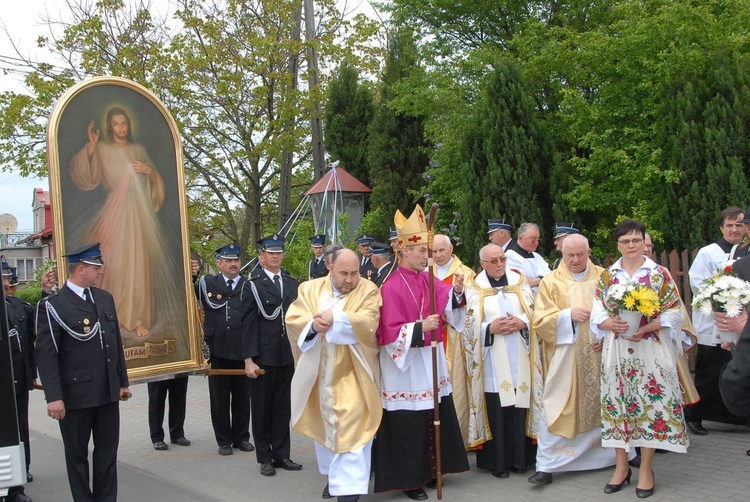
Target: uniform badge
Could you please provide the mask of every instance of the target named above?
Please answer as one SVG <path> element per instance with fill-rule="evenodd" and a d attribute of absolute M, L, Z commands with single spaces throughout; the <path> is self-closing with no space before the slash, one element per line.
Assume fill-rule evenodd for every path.
<path fill-rule="evenodd" d="M 221 300 L 220 299 L 222 298 L 222 295 L 221 294 L 217 294 L 217 299 Z"/>
<path fill-rule="evenodd" d="M 89 326 L 85 326 L 83 330 L 84 332 L 84 333 L 88 334 L 91 330 L 91 329 Z"/>
<path fill-rule="evenodd" d="M 89 325 L 90 323 L 89 319 L 87 318 L 86 317 L 83 321 L 84 325 Z"/>
<path fill-rule="evenodd" d="M 207 296 L 209 297 L 209 298 L 213 296 L 211 292 L 209 292 Z"/>

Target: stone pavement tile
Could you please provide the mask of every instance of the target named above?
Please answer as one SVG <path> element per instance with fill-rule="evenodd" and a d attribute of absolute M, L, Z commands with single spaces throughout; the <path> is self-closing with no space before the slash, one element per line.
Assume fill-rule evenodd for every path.
<path fill-rule="evenodd" d="M 296 472 L 278 470 L 276 476 L 268 478 L 261 476 L 254 452 L 244 453 L 237 451 L 229 457 L 219 457 L 211 425 L 206 377 L 192 376 L 188 388 L 188 404 L 185 433 L 193 443 L 189 448 L 173 445 L 166 451 L 156 452 L 151 445 L 147 421 L 147 393 L 145 385 L 132 385 L 133 399 L 121 405 L 121 441 L 119 454 L 120 468 L 123 473 L 130 469 L 134 476 L 130 481 L 121 476 L 120 491 L 122 501 L 146 500 L 140 487 L 130 483 L 134 480 L 154 491 L 163 484 L 162 496 L 153 499 L 167 502 L 183 500 L 177 492 L 188 494 L 187 500 L 224 501 L 236 500 L 293 502 L 322 500 L 319 496 L 327 480 L 318 473 L 312 440 L 292 432 L 292 459 L 304 465 L 303 470 Z M 750 428 L 705 422 L 710 435 L 692 438 L 689 454 L 656 455 L 654 464 L 657 486 L 653 502 L 704 502 L 709 500 L 750 501 L 750 457 L 744 453 L 750 446 Z M 496 479 L 486 471 L 476 469 L 474 455 L 469 453 L 471 469 L 468 473 L 446 476 L 443 497 L 447 501 L 480 500 L 484 501 L 577 502 L 614 502 L 634 500 L 638 472 L 634 470 L 633 483 L 620 493 L 607 496 L 601 491 L 611 477 L 611 469 L 556 474 L 552 485 L 545 487 L 532 486 L 527 479 L 534 471 L 504 479 Z M 47 417 L 42 393 L 37 391 L 30 395 L 30 423 L 35 437 L 59 439 L 58 424 Z M 49 457 L 58 464 L 54 475 L 56 494 L 42 493 L 45 485 L 33 483 L 38 500 L 66 500 L 55 496 L 68 491 L 61 449 L 60 454 L 52 453 Z M 373 495 L 371 485 L 370 494 L 361 498 L 362 502 L 407 501 L 406 497 L 399 492 Z M 32 472 L 36 475 L 35 460 L 40 453 L 32 439 Z M 428 490 L 429 500 L 437 500 L 435 490 Z"/>

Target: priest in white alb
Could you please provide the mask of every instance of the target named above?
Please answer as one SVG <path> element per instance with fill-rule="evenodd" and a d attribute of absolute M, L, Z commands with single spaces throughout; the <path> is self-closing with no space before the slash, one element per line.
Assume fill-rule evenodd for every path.
<path fill-rule="evenodd" d="M 291 389 L 292 414 L 291 421 L 294 430 L 313 439 L 320 473 L 329 477 L 323 497 L 337 496 L 340 502 L 354 502 L 369 491 L 372 443 L 382 417 L 379 388 L 380 372 L 378 359 L 379 349 L 376 333 L 380 314 L 381 298 L 378 288 L 371 282 L 360 278 L 358 257 L 352 250 L 330 246 L 331 252 L 326 251 L 326 259 L 330 269 L 330 275 L 300 284 L 297 300 L 291 305 L 286 315 L 286 324 L 290 340 L 300 348 L 300 354 Z"/>
<path fill-rule="evenodd" d="M 534 415 L 539 418 L 537 441 L 536 473 L 529 478 L 529 482 L 541 485 L 552 484 L 552 473 L 603 468 L 615 464 L 616 458 L 612 449 L 601 448 L 601 408 L 600 389 L 601 340 L 591 339 L 589 325 L 590 311 L 599 277 L 603 269 L 593 264 L 589 259 L 590 252 L 588 241 L 582 234 L 570 234 L 562 241 L 562 261 L 556 269 L 542 279 L 536 299 L 533 325 L 542 345 L 542 367 L 534 367 L 537 374 L 535 380 L 543 385 L 541 413 Z"/>
<path fill-rule="evenodd" d="M 523 474 L 534 462 L 533 432 L 527 426 L 533 406 L 531 366 L 537 353 L 531 342 L 531 310 L 533 306 L 532 292 L 524 276 L 516 270 L 506 269 L 506 254 L 499 245 L 489 244 L 480 250 L 479 257 L 482 270 L 468 286 L 466 294 L 468 320 L 464 335 L 464 350 L 467 355 L 467 367 L 470 372 L 470 412 L 469 444 L 483 444 L 476 452 L 477 467 L 489 470 L 496 478 L 508 478 L 511 472 Z"/>

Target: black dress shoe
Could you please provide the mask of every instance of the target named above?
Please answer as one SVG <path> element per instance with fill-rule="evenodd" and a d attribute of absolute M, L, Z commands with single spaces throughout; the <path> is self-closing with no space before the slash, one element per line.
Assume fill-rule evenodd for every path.
<path fill-rule="evenodd" d="M 433 479 L 425 485 L 426 488 L 433 489 L 437 489 L 437 479 Z"/>
<path fill-rule="evenodd" d="M 501 478 L 509 478 L 509 473 L 506 471 L 499 472 L 494 470 L 489 471 L 491 472 L 494 477 Z"/>
<path fill-rule="evenodd" d="M 172 440 L 171 441 L 172 444 L 176 444 L 182 446 L 190 446 L 192 442 L 183 436 Z"/>
<path fill-rule="evenodd" d="M 539 485 L 543 485 L 545 486 L 550 484 L 553 482 L 551 473 L 544 472 L 540 471 L 536 471 L 533 475 L 528 478 L 528 482 Z"/>
<path fill-rule="evenodd" d="M 636 494 L 638 498 L 647 498 L 654 494 L 655 484 L 655 477 L 651 488 L 649 489 L 643 489 L 636 487 Z M 654 476 L 653 473 L 653 469 L 652 472 L 652 476 Z"/>
<path fill-rule="evenodd" d="M 254 446 L 251 442 L 247 441 L 241 441 L 241 442 L 231 445 L 235 448 L 239 449 L 244 452 L 251 452 L 255 450 Z"/>
<path fill-rule="evenodd" d="M 627 476 L 621 483 L 617 484 L 611 484 L 609 483 L 605 485 L 604 492 L 606 494 L 610 494 L 615 493 L 620 491 L 625 483 L 626 482 L 630 485 L 631 474 L 632 476 L 632 471 L 629 467 Z"/>
<path fill-rule="evenodd" d="M 513 466 L 509 466 L 508 469 L 510 472 L 518 474 L 522 474 L 527 472 L 527 469 L 525 468 L 518 468 Z"/>
<path fill-rule="evenodd" d="M 358 502 L 358 501 L 360 497 L 359 495 L 349 495 L 345 496 L 338 496 L 337 498 L 337 502 Z"/>
<path fill-rule="evenodd" d="M 27 472 L 27 481 L 28 483 L 33 482 L 34 478 L 32 474 L 29 472 Z"/>
<path fill-rule="evenodd" d="M 330 495 L 329 488 L 329 484 L 327 483 L 322 493 L 322 498 L 325 499 L 329 499 L 334 498 Z"/>
<path fill-rule="evenodd" d="M 641 456 L 642 455 L 638 454 L 631 460 L 629 460 L 629 465 L 634 468 L 640 468 L 641 462 Z"/>
<path fill-rule="evenodd" d="M 29 496 L 24 493 L 19 493 L 14 495 L 6 497 L 5 500 L 7 502 L 33 502 L 33 501 Z"/>
<path fill-rule="evenodd" d="M 231 445 L 220 445 L 218 449 L 219 454 L 223 456 L 233 455 L 233 451 Z"/>
<path fill-rule="evenodd" d="M 689 430 L 693 433 L 697 435 L 703 436 L 708 434 L 708 432 L 702 425 L 702 421 L 687 421 L 686 423 Z"/>
<path fill-rule="evenodd" d="M 157 441 L 153 443 L 153 446 L 155 450 L 166 450 L 168 449 L 168 445 L 163 441 Z"/>
<path fill-rule="evenodd" d="M 273 460 L 273 467 L 280 468 L 290 471 L 296 471 L 302 469 L 302 465 L 294 462 L 289 459 L 284 459 L 280 460 Z"/>
<path fill-rule="evenodd" d="M 264 476 L 273 476 L 277 473 L 276 472 L 272 462 L 266 462 L 261 464 L 260 473 Z"/>
<path fill-rule="evenodd" d="M 409 499 L 414 500 L 420 501 L 427 500 L 428 496 L 426 492 L 421 488 L 410 490 L 405 490 L 404 492 Z"/>

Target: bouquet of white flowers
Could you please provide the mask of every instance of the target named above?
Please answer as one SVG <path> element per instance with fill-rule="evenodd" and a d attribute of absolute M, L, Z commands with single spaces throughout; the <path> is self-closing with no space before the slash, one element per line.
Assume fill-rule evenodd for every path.
<path fill-rule="evenodd" d="M 715 312 L 725 312 L 728 317 L 735 317 L 740 315 L 744 306 L 750 303 L 750 283 L 739 278 L 727 274 L 724 270 L 708 279 L 699 289 L 693 300 L 692 307 L 698 309 L 706 316 L 710 316 Z"/>

